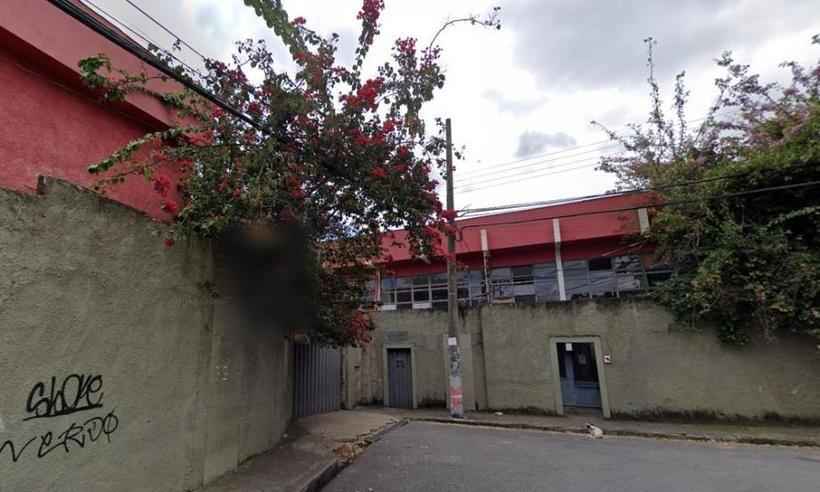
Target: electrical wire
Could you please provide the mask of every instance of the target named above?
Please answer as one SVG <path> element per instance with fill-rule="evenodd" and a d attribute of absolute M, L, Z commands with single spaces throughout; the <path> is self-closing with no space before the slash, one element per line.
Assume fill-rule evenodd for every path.
<path fill-rule="evenodd" d="M 743 171 L 744 172 L 685 181 L 675 182 L 659 186 L 628 189 L 626 190 L 619 190 L 596 194 L 543 201 L 521 203 L 498 206 L 469 209 L 463 209 L 458 212 L 461 214 L 466 215 L 514 209 L 552 205 L 558 203 L 576 202 L 613 196 L 619 196 L 652 192 L 658 192 L 681 187 L 744 177 L 748 176 L 756 172 L 756 170 Z M 782 171 L 787 172 L 817 166 L 815 163 L 805 163 L 807 164 L 793 166 Z"/>
<path fill-rule="evenodd" d="M 612 144 L 589 150 L 568 155 L 563 155 L 559 157 L 555 157 L 550 159 L 541 160 L 523 165 L 510 167 L 502 169 L 492 169 L 484 171 L 480 173 L 474 173 L 468 174 L 463 178 L 468 179 L 476 178 L 480 180 L 500 173 L 504 173 L 521 169 L 526 170 L 532 166 L 536 166 L 541 167 L 541 164 L 552 162 L 556 162 L 564 159 L 576 157 L 592 153 L 597 153 L 606 150 L 615 148 L 621 145 L 617 143 L 612 143 Z M 549 168 L 554 166 L 544 166 L 544 168 Z M 555 167 L 560 167 L 560 163 L 559 165 Z"/>
<path fill-rule="evenodd" d="M 128 31 L 145 42 L 149 46 L 153 45 L 185 67 L 191 72 L 196 74 L 202 78 L 205 76 L 197 69 L 193 67 L 175 55 L 170 51 L 160 47 L 160 44 L 156 42 L 141 31 L 131 27 L 126 23 L 90 0 L 80 0 L 85 4 L 91 7 L 100 15 L 119 27 Z"/>
<path fill-rule="evenodd" d="M 156 57 L 152 55 L 130 38 L 125 38 L 97 20 L 75 4 L 68 0 L 47 0 L 53 5 L 104 37 L 110 41 L 156 69 L 165 75 L 175 80 L 231 114 L 260 130 L 265 130 L 257 121 L 230 105 L 219 97 L 188 78 L 184 78 Z"/>
<path fill-rule="evenodd" d="M 512 184 L 516 184 L 526 180 L 548 176 L 568 173 L 584 169 L 588 169 L 599 165 L 598 158 L 587 158 L 568 162 L 559 167 L 566 165 L 585 163 L 585 164 L 565 169 L 553 170 L 556 168 L 547 168 L 534 174 L 526 172 L 517 174 L 510 176 L 504 176 L 485 181 L 475 184 L 465 184 L 456 189 L 464 193 L 470 193 L 484 190 L 492 188 L 506 186 Z M 516 178 L 511 180 L 508 178 Z"/>
<path fill-rule="evenodd" d="M 113 30 L 76 4 L 68 0 L 47 0 L 50 4 L 64 12 L 109 41 L 123 49 L 170 78 L 175 80 L 185 87 L 256 129 L 266 134 L 270 134 L 271 130 L 267 127 L 203 87 L 189 77 L 183 77 L 161 60 L 154 56 L 133 40 Z M 322 166 L 335 176 L 340 177 L 345 177 L 344 173 L 332 165 L 326 162 L 321 162 Z"/>
<path fill-rule="evenodd" d="M 556 219 L 579 217 L 637 210 L 644 208 L 662 208 L 706 201 L 719 200 L 736 197 L 743 196 L 767 193 L 784 190 L 817 186 L 820 185 L 820 180 L 768 187 L 738 192 L 715 195 L 699 198 L 655 203 L 636 206 L 625 207 L 557 215 L 548 217 L 543 217 L 535 219 L 525 219 L 501 222 L 495 222 L 490 225 L 512 225 L 546 221 Z M 470 228 L 483 227 L 487 227 L 488 224 L 469 224 L 464 226 L 459 227 L 459 232 Z"/>
<path fill-rule="evenodd" d="M 191 45 L 156 19 L 131 0 L 125 0 L 126 2 L 141 13 L 159 27 L 179 41 L 184 45 L 190 49 L 204 60 L 209 59 L 207 57 Z"/>
<path fill-rule="evenodd" d="M 524 158 L 503 163 L 487 166 L 484 169 L 476 170 L 465 177 L 469 179 L 473 177 L 482 178 L 486 175 L 496 174 L 506 172 L 513 170 L 527 168 L 531 166 L 536 166 L 546 162 L 553 162 L 564 158 L 568 158 L 617 147 L 621 144 L 610 139 L 600 141 L 573 147 L 538 155 L 531 156 Z M 601 145 L 599 148 L 568 155 L 565 153 L 574 152 L 579 149 Z M 710 116 L 705 116 L 684 122 L 690 124 L 705 120 Z M 538 160 L 534 162 L 526 162 L 535 159 L 540 159 L 540 157 L 553 156 L 560 155 L 560 157 L 544 160 Z M 518 166 L 506 167 L 509 165 L 525 162 L 527 163 Z"/>
<path fill-rule="evenodd" d="M 568 152 L 573 152 L 585 148 L 606 144 L 612 144 L 612 139 L 607 139 L 596 142 L 564 148 L 564 149 L 541 154 L 537 154 L 509 161 L 486 166 L 485 169 L 476 170 L 476 173 L 491 171 L 497 167 L 501 167 L 542 158 L 551 156 L 564 154 Z"/>

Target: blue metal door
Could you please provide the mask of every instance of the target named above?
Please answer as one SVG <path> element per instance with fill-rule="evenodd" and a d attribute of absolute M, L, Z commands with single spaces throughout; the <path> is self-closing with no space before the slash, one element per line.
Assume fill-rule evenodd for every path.
<path fill-rule="evenodd" d="M 561 379 L 561 391 L 563 405 L 567 407 L 601 408 L 600 389 L 594 348 L 592 343 L 558 343 L 559 368 Z"/>
<path fill-rule="evenodd" d="M 412 367 L 411 349 L 387 349 L 388 361 L 388 377 L 389 391 L 388 395 L 389 399 L 388 406 L 398 408 L 413 408 Z"/>

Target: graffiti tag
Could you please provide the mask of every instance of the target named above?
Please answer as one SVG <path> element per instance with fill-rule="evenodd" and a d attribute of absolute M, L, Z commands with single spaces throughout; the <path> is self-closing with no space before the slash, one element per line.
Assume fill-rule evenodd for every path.
<path fill-rule="evenodd" d="M 109 414 L 90 418 L 81 423 L 74 422 L 64 431 L 56 435 L 51 431 L 32 437 L 17 448 L 12 440 L 7 440 L 0 445 L 0 454 L 8 450 L 13 463 L 17 463 L 28 447 L 38 441 L 40 442 L 30 449 L 36 449 L 36 458 L 43 458 L 56 449 L 62 449 L 69 454 L 73 448 L 84 448 L 86 444 L 98 441 L 101 437 L 105 437 L 107 441 L 111 443 L 111 436 L 117 429 L 119 425 L 119 420 L 113 409 Z"/>
<path fill-rule="evenodd" d="M 26 412 L 30 415 L 22 419 L 24 422 L 33 419 L 52 418 L 103 407 L 102 375 L 85 375 L 71 374 L 58 383 L 57 378 L 52 377 L 49 385 L 39 382 L 30 390 L 26 404 Z M 107 442 L 111 443 L 111 436 L 119 428 L 119 420 L 114 409 L 104 415 L 92 417 L 85 420 L 72 422 L 63 432 L 56 434 L 50 431 L 35 435 L 27 440 L 16 445 L 13 440 L 6 440 L 0 444 L 0 455 L 7 451 L 13 463 L 18 462 L 27 450 L 31 450 L 30 455 L 42 458 L 61 448 L 66 454 L 77 448 L 84 448 L 87 444 L 96 442 L 104 437 Z"/>
<path fill-rule="evenodd" d="M 39 418 L 51 418 L 83 411 L 91 410 L 102 407 L 103 394 L 102 389 L 103 381 L 101 375 L 84 375 L 72 374 L 64 378 L 58 385 L 57 378 L 52 377 L 48 386 L 43 382 L 38 382 L 30 391 L 26 404 L 26 412 L 33 414 L 22 420 L 29 420 Z"/>

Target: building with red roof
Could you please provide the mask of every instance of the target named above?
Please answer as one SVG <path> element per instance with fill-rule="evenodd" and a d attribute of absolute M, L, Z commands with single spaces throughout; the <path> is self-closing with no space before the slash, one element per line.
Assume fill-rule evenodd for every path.
<path fill-rule="evenodd" d="M 152 77 L 160 74 L 136 56 L 91 29 L 45 0 L 3 0 L 0 6 L 0 108 L 0 187 L 25 192 L 35 192 L 38 175 L 60 178 L 90 188 L 99 177 L 87 172 L 87 168 L 133 140 L 153 131 L 163 130 L 175 125 L 176 114 L 153 97 L 140 94 L 130 94 L 124 102 L 115 104 L 101 102 L 82 82 L 78 62 L 82 59 L 105 53 L 113 67 L 135 74 L 142 73 Z M 112 188 L 107 195 L 113 199 L 143 211 L 157 219 L 169 219 L 168 214 L 161 209 L 161 198 L 146 180 L 137 178 Z M 92 16 L 137 49 L 142 49 L 135 42 L 99 17 L 78 0 L 73 0 L 73 4 Z M 174 81 L 151 80 L 148 87 L 159 92 L 178 92 L 183 88 Z M 176 175 L 172 168 L 164 171 L 173 182 Z"/>
<path fill-rule="evenodd" d="M 457 220 L 456 259 L 459 265 L 459 300 L 467 305 L 485 302 L 541 302 L 567 300 L 580 297 L 617 296 L 643 290 L 657 274 L 646 271 L 647 251 L 640 246 L 637 237 L 649 228 L 649 210 L 654 198 L 648 193 L 624 193 L 556 202 L 548 205 Z M 406 231 L 396 231 L 385 236 L 383 243 L 388 261 L 382 264 L 378 282 L 373 284 L 373 299 L 380 304 L 382 310 L 447 308 L 446 262 L 444 258 L 426 259 L 413 258 L 406 244 Z"/>

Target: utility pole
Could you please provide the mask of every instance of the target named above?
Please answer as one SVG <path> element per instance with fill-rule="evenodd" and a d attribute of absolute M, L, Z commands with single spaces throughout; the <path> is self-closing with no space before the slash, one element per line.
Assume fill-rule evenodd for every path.
<path fill-rule="evenodd" d="M 458 344 L 457 331 L 458 310 L 457 301 L 456 269 L 455 256 L 456 249 L 455 226 L 455 216 L 451 213 L 448 217 L 449 229 L 447 234 L 448 256 L 447 262 L 448 284 L 448 337 L 447 342 L 449 369 L 448 401 L 451 418 L 463 418 L 464 414 L 463 403 L 462 369 L 462 361 Z M 446 204 L 449 211 L 454 211 L 454 187 L 451 119 L 446 118 L 446 154 L 447 166 L 446 170 L 447 190 Z"/>

